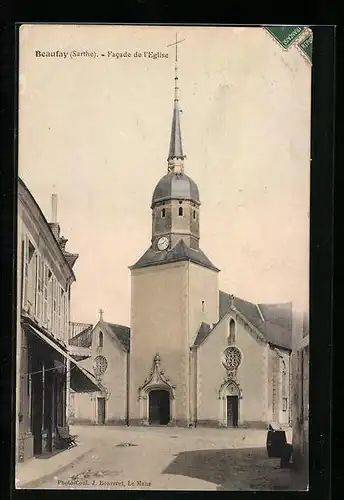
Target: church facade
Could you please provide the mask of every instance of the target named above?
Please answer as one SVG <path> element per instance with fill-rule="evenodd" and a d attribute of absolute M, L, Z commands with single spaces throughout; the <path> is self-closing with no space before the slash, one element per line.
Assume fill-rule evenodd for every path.
<path fill-rule="evenodd" d="M 191 426 L 202 425 L 232 427 L 241 426 L 265 427 L 271 420 L 288 426 L 290 422 L 290 363 L 292 323 L 291 304 L 254 304 L 220 291 L 218 282 L 220 270 L 211 262 L 200 246 L 200 197 L 198 186 L 184 171 L 185 158 L 181 139 L 177 68 L 176 67 L 172 126 L 166 174 L 161 177 L 154 190 L 151 203 L 152 217 L 151 245 L 131 268 L 131 317 L 130 328 L 107 323 L 101 318 L 82 347 L 89 351 L 83 362 L 93 369 L 104 387 L 104 395 L 75 395 L 72 404 L 74 422 L 125 423 L 129 425 L 168 425 Z M 103 369 L 99 371 L 99 355 L 104 356 Z M 103 346 L 99 345 L 99 334 L 104 342 Z"/>

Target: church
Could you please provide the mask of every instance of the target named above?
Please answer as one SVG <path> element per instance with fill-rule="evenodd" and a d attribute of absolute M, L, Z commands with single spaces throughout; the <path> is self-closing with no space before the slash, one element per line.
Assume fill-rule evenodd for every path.
<path fill-rule="evenodd" d="M 292 304 L 255 304 L 219 290 L 219 270 L 203 251 L 200 242 L 200 224 L 201 198 L 197 184 L 185 173 L 180 120 L 177 62 L 176 61 L 173 112 L 167 171 L 158 182 L 153 192 L 151 204 L 152 218 L 151 245 L 131 267 L 131 314 L 130 327 L 107 322 L 101 313 L 98 323 L 70 339 L 70 352 L 82 365 L 96 376 L 102 390 L 92 393 L 71 393 L 70 408 L 70 423 L 129 425 L 173 425 L 189 427 L 200 426 L 265 428 L 272 421 L 286 426 L 290 425 L 290 363 L 292 332 Z"/>

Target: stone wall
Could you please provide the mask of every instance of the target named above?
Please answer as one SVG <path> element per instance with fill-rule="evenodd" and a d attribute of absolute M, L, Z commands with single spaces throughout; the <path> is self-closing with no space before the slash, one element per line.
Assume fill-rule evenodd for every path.
<path fill-rule="evenodd" d="M 201 424 L 212 422 L 216 425 L 226 425 L 225 392 L 220 399 L 219 391 L 227 376 L 226 371 L 221 362 L 221 355 L 228 346 L 229 321 L 233 317 L 236 327 L 236 340 L 234 345 L 240 350 L 242 357 L 241 364 L 238 369 L 235 379 L 240 391 L 239 400 L 239 425 L 245 425 L 255 427 L 266 427 L 267 416 L 266 411 L 267 364 L 265 358 L 266 344 L 254 338 L 240 319 L 234 313 L 226 315 L 210 334 L 198 350 L 198 364 L 197 369 L 198 373 L 197 390 L 197 421 Z"/>

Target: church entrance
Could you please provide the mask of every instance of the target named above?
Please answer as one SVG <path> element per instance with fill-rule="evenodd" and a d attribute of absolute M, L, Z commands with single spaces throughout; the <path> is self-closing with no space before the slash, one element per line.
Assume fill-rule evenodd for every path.
<path fill-rule="evenodd" d="M 99 397 L 97 398 L 98 408 L 98 424 L 105 424 L 105 397 Z"/>
<path fill-rule="evenodd" d="M 227 396 L 227 427 L 237 427 L 238 425 L 238 396 Z"/>
<path fill-rule="evenodd" d="M 170 420 L 170 393 L 166 390 L 151 390 L 149 393 L 149 425 L 167 425 Z"/>

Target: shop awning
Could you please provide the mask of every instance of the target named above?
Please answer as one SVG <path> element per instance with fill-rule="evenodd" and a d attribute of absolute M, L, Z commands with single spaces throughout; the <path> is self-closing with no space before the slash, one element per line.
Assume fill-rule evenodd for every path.
<path fill-rule="evenodd" d="M 72 389 L 76 392 L 90 392 L 99 391 L 102 389 L 99 385 L 95 377 L 87 370 L 83 367 L 71 356 L 43 333 L 36 328 L 30 324 L 24 322 L 24 326 L 53 348 L 60 354 L 70 361 L 70 385 Z"/>

